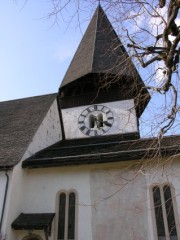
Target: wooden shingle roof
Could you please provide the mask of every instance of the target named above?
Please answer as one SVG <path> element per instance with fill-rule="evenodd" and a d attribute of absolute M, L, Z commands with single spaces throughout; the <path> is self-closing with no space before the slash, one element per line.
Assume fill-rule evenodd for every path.
<path fill-rule="evenodd" d="M 11 168 L 20 161 L 27 147 L 46 114 L 55 98 L 57 94 L 51 94 L 47 95 L 16 100 L 0 102 L 0 169 Z"/>
<path fill-rule="evenodd" d="M 48 167 L 76 165 L 91 164 L 97 163 L 116 162 L 132 160 L 138 160 L 147 158 L 158 157 L 159 155 L 166 156 L 170 156 L 180 153 L 180 135 L 176 136 L 172 136 L 164 137 L 161 142 L 161 147 L 158 142 L 157 138 L 143 139 L 138 139 L 138 135 L 126 134 L 121 135 L 116 135 L 100 137 L 95 137 L 83 139 L 69 140 L 61 141 L 56 144 L 49 147 L 37 153 L 33 156 L 23 161 L 22 166 L 24 168 L 37 168 Z"/>
<path fill-rule="evenodd" d="M 99 5 L 96 10 L 88 27 L 78 48 L 67 71 L 61 84 L 61 88 L 74 81 L 90 73 L 106 74 L 124 76 L 133 78 L 138 84 L 142 85 L 142 80 L 140 77 L 126 51 L 119 38 L 108 19 L 101 6 Z"/>

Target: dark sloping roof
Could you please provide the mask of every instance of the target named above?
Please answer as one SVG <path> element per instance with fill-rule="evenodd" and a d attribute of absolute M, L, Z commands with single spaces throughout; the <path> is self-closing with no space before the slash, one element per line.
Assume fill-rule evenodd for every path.
<path fill-rule="evenodd" d="M 132 77 L 134 79 L 138 79 L 141 83 L 142 81 L 134 66 L 127 53 L 119 38 L 113 28 L 106 15 L 100 5 L 99 5 L 95 12 L 89 25 L 80 44 L 68 69 L 62 82 L 61 87 L 62 87 L 90 73 L 108 73 L 113 75 L 128 76 Z"/>
<path fill-rule="evenodd" d="M 156 138 L 146 139 L 138 139 L 130 140 L 132 136 L 131 137 L 128 133 L 127 138 L 124 134 L 123 136 L 118 135 L 102 137 L 94 137 L 85 139 L 67 140 L 59 142 L 56 144 L 37 153 L 33 156 L 25 160 L 22 164 L 23 168 L 29 167 L 30 168 L 59 166 L 76 165 L 88 164 L 110 162 L 118 161 L 122 161 L 145 158 L 150 158 L 161 155 L 166 156 L 180 152 L 180 135 L 174 136 L 164 137 L 161 142 L 161 149 Z"/>
<path fill-rule="evenodd" d="M 38 128 L 50 107 L 53 101 L 56 97 L 56 94 L 47 95 L 16 100 L 0 102 L 0 168 L 9 168 L 13 166 L 18 163 L 21 159 L 26 149 L 37 129 Z"/>
<path fill-rule="evenodd" d="M 55 214 L 53 213 L 33 213 L 35 214 L 29 213 L 21 213 L 13 222 L 11 225 L 13 229 L 18 230 L 23 230 L 21 229 L 30 230 L 43 230 L 48 228 L 51 223 L 53 219 Z"/>

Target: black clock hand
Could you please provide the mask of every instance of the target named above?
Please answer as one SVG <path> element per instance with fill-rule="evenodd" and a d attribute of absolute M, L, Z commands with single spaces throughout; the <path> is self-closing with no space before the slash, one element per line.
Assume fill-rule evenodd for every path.
<path fill-rule="evenodd" d="M 106 122 L 108 121 L 103 121 L 103 125 L 104 124 L 109 127 L 113 126 L 111 125 L 113 124 Z"/>

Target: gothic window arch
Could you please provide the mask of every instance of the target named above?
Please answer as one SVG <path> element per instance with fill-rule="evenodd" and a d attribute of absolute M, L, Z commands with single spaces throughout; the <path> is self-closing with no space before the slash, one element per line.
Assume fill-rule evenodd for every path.
<path fill-rule="evenodd" d="M 74 191 L 61 191 L 58 196 L 58 214 L 57 233 L 57 240 L 70 240 L 68 239 L 75 240 L 76 238 L 76 229 L 77 201 L 77 193 Z"/>
<path fill-rule="evenodd" d="M 174 198 L 174 194 L 172 193 L 173 189 L 171 185 L 167 184 L 166 184 L 161 185 L 157 184 L 152 187 L 153 204 L 154 208 L 155 223 L 156 222 L 155 227 L 156 225 L 156 235 L 158 240 L 178 240 L 177 222 L 176 211 L 175 213 L 176 207 Z"/>

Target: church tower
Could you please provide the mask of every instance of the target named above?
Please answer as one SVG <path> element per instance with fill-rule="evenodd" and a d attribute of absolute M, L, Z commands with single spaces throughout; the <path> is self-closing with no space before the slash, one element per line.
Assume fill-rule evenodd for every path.
<path fill-rule="evenodd" d="M 145 108 L 150 98 L 148 91 L 144 89 L 144 84 L 120 40 L 108 19 L 101 6 L 99 5 L 96 10 L 80 44 L 66 73 L 59 90 L 59 100 L 61 111 L 61 116 L 64 134 L 65 139 L 71 139 L 112 135 L 120 135 L 124 136 L 127 134 L 137 137 L 139 136 L 138 124 L 138 120 Z"/>

